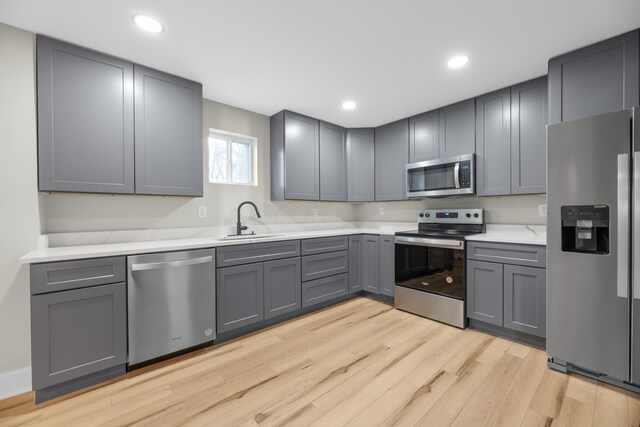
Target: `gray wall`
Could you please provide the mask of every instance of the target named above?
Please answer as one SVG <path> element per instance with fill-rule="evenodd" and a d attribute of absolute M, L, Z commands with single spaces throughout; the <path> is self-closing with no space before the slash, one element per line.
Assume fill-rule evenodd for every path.
<path fill-rule="evenodd" d="M 0 146 L 2 150 L 0 157 L 0 198 L 2 202 L 0 210 L 0 344 L 0 374 L 25 368 L 30 366 L 30 326 L 28 268 L 19 264 L 17 259 L 27 252 L 37 248 L 37 238 L 40 233 L 40 225 L 37 186 L 36 116 L 34 59 L 35 51 L 35 37 L 31 33 L 0 24 Z M 0 392 L 4 386 L 0 380 Z"/>

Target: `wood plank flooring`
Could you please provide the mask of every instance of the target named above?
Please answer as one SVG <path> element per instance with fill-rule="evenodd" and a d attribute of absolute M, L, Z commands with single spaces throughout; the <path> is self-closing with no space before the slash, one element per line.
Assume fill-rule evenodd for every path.
<path fill-rule="evenodd" d="M 472 330 L 461 330 L 393 309 L 389 306 L 364 298 L 358 298 L 242 338 L 132 372 L 122 379 L 51 403 L 34 405 L 31 393 L 0 401 L 0 425 L 94 426 L 148 425 L 229 426 L 510 426 L 590 426 L 640 426 L 640 400 L 638 395 L 579 376 L 562 374 L 546 368 L 546 355 L 542 351 Z"/>

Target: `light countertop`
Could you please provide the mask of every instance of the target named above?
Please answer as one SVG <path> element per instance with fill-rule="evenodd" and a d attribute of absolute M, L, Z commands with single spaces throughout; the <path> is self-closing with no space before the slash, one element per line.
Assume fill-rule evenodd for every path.
<path fill-rule="evenodd" d="M 407 223 L 377 223 L 341 224 L 337 223 L 335 228 L 310 230 L 300 230 L 301 226 L 293 231 L 280 230 L 275 227 L 257 234 L 268 237 L 234 240 L 225 240 L 221 237 L 209 236 L 198 237 L 164 238 L 155 240 L 127 241 L 111 242 L 106 238 L 94 243 L 87 236 L 104 234 L 106 232 L 88 233 L 84 236 L 66 237 L 67 241 L 80 241 L 93 244 L 75 244 L 53 247 L 45 247 L 28 253 L 19 259 L 21 263 L 26 264 L 114 256 L 118 256 L 170 251 L 218 247 L 243 244 L 324 237 L 343 235 L 368 234 L 393 234 L 398 231 L 405 231 L 415 229 L 415 224 Z M 545 226 L 505 225 L 487 225 L 486 234 L 471 236 L 467 240 L 542 245 L 546 244 Z M 159 237 L 169 235 L 156 230 L 154 235 Z M 65 240 L 56 235 L 56 241 Z M 108 232 L 110 236 L 116 232 Z"/>

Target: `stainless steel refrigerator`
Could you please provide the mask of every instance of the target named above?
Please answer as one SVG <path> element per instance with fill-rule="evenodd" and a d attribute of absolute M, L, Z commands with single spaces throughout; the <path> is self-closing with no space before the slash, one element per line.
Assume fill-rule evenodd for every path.
<path fill-rule="evenodd" d="M 550 367 L 563 371 L 574 371 L 630 388 L 640 383 L 640 108 L 626 110 L 547 126 L 548 225 L 547 300 L 547 350 Z"/>

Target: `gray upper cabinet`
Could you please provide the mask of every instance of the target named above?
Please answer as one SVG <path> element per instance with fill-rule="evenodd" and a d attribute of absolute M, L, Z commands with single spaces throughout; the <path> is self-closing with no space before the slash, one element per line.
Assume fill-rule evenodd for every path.
<path fill-rule="evenodd" d="M 320 166 L 320 200 L 327 201 L 347 201 L 347 156 L 346 139 L 347 133 L 346 129 L 326 122 L 319 122 Z"/>
<path fill-rule="evenodd" d="M 379 266 L 380 271 L 379 280 L 379 285 L 380 293 L 389 296 L 394 296 L 395 280 L 395 264 L 394 235 L 381 235 L 379 238 L 379 253 L 380 257 Z"/>
<path fill-rule="evenodd" d="M 436 110 L 415 116 L 409 119 L 409 163 L 431 160 L 439 158 L 439 112 Z"/>
<path fill-rule="evenodd" d="M 134 194 L 134 134 L 133 63 L 45 37 L 37 36 L 38 135 L 39 191 L 107 193 Z"/>
<path fill-rule="evenodd" d="M 220 268 L 217 271 L 216 289 L 217 293 L 216 303 L 217 323 L 217 333 L 223 333 L 264 320 L 264 277 L 263 262 L 232 267 Z"/>
<path fill-rule="evenodd" d="M 187 196 L 202 196 L 203 192 L 202 153 L 203 149 L 202 126 L 202 85 L 197 83 L 144 67 L 136 65 L 134 81 L 135 87 L 135 148 L 136 194 Z"/>
<path fill-rule="evenodd" d="M 498 326 L 503 326 L 503 265 L 496 263 L 467 260 L 466 264 L 467 270 L 467 316 L 472 319 L 478 320 Z"/>
<path fill-rule="evenodd" d="M 378 294 L 380 293 L 380 270 L 379 266 L 380 260 L 380 250 L 379 245 L 380 237 L 376 235 L 364 235 L 362 242 L 362 256 L 361 273 L 363 290 L 373 293 Z"/>
<path fill-rule="evenodd" d="M 511 265 L 504 265 L 504 327 L 542 337 L 546 337 L 546 269 Z"/>
<path fill-rule="evenodd" d="M 379 201 L 402 200 L 406 199 L 406 185 L 405 168 L 409 158 L 408 147 L 409 149 L 409 131 L 408 118 L 376 128 L 375 132 L 375 200 Z"/>
<path fill-rule="evenodd" d="M 319 121 L 315 119 L 287 111 L 283 111 L 271 117 L 271 200 L 320 200 L 320 163 L 319 140 Z"/>
<path fill-rule="evenodd" d="M 477 170 L 476 183 L 478 196 L 509 195 L 511 190 L 510 180 L 511 176 L 510 165 L 511 160 L 510 149 L 511 126 L 510 111 L 511 96 L 510 89 L 507 88 L 481 96 L 476 99 L 476 124 L 477 154 L 476 158 Z"/>
<path fill-rule="evenodd" d="M 370 128 L 359 128 L 347 130 L 347 147 L 348 201 L 360 202 L 365 201 L 374 201 L 375 197 L 375 171 L 374 148 L 374 129 Z"/>
<path fill-rule="evenodd" d="M 126 303 L 126 283 L 119 283 L 36 295 L 31 298 L 31 314 L 33 387 L 37 391 L 127 363 Z"/>
<path fill-rule="evenodd" d="M 549 86 L 549 123 L 551 124 L 628 108 L 640 104 L 639 37 L 640 31 L 638 30 L 553 58 L 549 62 L 548 82 Z"/>
<path fill-rule="evenodd" d="M 546 192 L 546 125 L 548 120 L 547 83 L 547 77 L 543 77 L 511 87 L 511 194 L 533 194 Z"/>
<path fill-rule="evenodd" d="M 267 262 L 264 263 L 264 309 L 265 319 L 267 319 L 297 310 L 301 308 L 301 272 L 300 257 Z"/>
<path fill-rule="evenodd" d="M 439 109 L 439 157 L 444 158 L 466 154 L 475 153 L 475 99 L 470 99 Z"/>

